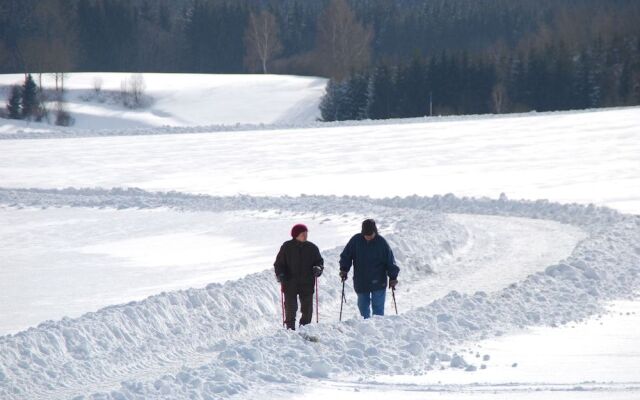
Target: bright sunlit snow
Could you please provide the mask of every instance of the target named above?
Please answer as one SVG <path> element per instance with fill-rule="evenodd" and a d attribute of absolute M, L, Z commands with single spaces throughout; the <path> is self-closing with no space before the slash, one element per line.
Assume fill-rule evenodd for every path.
<path fill-rule="evenodd" d="M 132 74 L 122 73 L 97 73 L 70 73 L 65 81 L 65 98 L 68 110 L 76 121 L 72 129 L 111 129 L 171 126 L 189 126 L 218 124 L 231 125 L 237 124 L 306 123 L 313 122 L 320 116 L 318 106 L 326 83 L 326 79 L 278 75 L 226 75 L 142 73 L 148 104 L 138 109 L 126 108 L 120 100 L 122 82 L 131 79 Z M 29 123 L 22 121 L 0 120 L 0 133 L 13 133 L 20 130 L 29 131 L 55 130 L 55 126 L 42 123 Z M 5 99 L 10 85 L 23 84 L 24 74 L 0 75 L 0 96 Z M 48 89 L 55 89 L 55 81 L 50 74 L 42 74 L 42 86 Z M 96 92 L 96 82 L 100 82 L 100 91 Z M 35 75 L 34 79 L 39 80 L 39 76 Z"/>
<path fill-rule="evenodd" d="M 78 123 L 74 128 L 58 129 L 46 124 L 0 121 L 0 378 L 0 399 L 214 399 L 237 398 L 286 399 L 478 398 L 483 400 L 632 399 L 640 398 L 637 321 L 640 267 L 640 155 L 640 108 L 593 111 L 321 124 L 315 121 L 325 80 L 301 77 L 144 74 L 151 103 L 142 110 L 129 110 L 113 102 L 125 74 L 72 74 L 67 82 L 69 106 Z M 343 322 L 338 322 L 342 286 L 337 276 L 337 260 L 342 247 L 366 217 L 376 218 L 402 269 L 397 294 L 398 316 L 388 295 L 385 317 L 362 321 L 357 314 L 351 280 L 347 280 Z M 320 322 L 295 333 L 282 330 L 279 290 L 271 266 L 280 244 L 289 238 L 291 224 L 306 222 L 325 259 L 325 274 L 319 279 Z M 95 75 L 103 77 L 102 96 L 91 95 Z M 0 76 L 0 84 L 11 84 L 21 76 Z"/>

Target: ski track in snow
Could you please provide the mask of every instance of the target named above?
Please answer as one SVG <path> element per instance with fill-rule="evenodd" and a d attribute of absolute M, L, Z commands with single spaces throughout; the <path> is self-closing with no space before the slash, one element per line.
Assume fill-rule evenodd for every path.
<path fill-rule="evenodd" d="M 152 193 L 137 189 L 58 189 L 0 189 L 0 204 L 12 207 L 57 207 L 168 208 L 187 210 L 281 209 L 296 212 L 365 212 L 380 220 L 402 268 L 398 298 L 401 315 L 362 321 L 354 317 L 341 324 L 334 322 L 340 299 L 339 279 L 323 279 L 320 290 L 322 323 L 300 329 L 300 333 L 321 338 L 316 344 L 279 328 L 279 294 L 270 270 L 222 284 L 156 295 L 143 301 L 114 306 L 74 319 L 45 322 L 36 328 L 0 338 L 0 395 L 3 399 L 40 398 L 116 399 L 183 398 L 214 399 L 241 394 L 243 398 L 254 398 L 266 393 L 298 393 L 305 380 L 417 372 L 448 365 L 464 365 L 450 350 L 463 341 L 491 337 L 532 325 L 558 325 L 602 312 L 602 301 L 631 295 L 638 286 L 640 263 L 640 218 L 593 206 L 555 204 L 544 201 L 519 201 L 460 198 L 454 196 L 414 197 L 375 200 L 361 197 L 307 196 L 292 198 L 198 196 L 176 193 Z M 340 248 L 324 252 L 330 274 Z M 550 234 L 543 242 L 524 246 L 522 240 L 539 239 L 535 232 Z M 349 287 L 349 305 L 353 316 L 355 296 Z M 448 289 L 472 284 L 465 293 Z M 488 281 L 479 271 L 492 267 Z M 552 242 L 556 253 L 542 254 Z M 539 264 L 566 255 L 549 266 Z M 508 263 L 515 257 L 519 264 L 515 268 Z M 408 304 L 412 291 L 417 301 Z M 503 254 L 518 249 L 522 254 Z M 585 236 L 572 251 L 573 244 Z M 573 225 L 562 228 L 558 223 Z"/>

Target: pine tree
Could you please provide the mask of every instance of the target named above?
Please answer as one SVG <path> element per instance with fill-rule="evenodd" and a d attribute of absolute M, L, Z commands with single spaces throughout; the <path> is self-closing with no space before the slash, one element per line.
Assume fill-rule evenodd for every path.
<path fill-rule="evenodd" d="M 345 90 L 345 84 L 344 84 L 333 79 L 330 79 L 327 85 L 325 94 L 321 101 L 320 108 L 322 119 L 324 121 L 337 121 L 345 119 L 345 105 L 346 101 Z"/>
<path fill-rule="evenodd" d="M 347 88 L 347 94 L 346 98 L 348 110 L 345 115 L 346 119 L 355 120 L 360 120 L 368 118 L 367 101 L 369 77 L 367 73 L 356 73 L 346 82 Z"/>
<path fill-rule="evenodd" d="M 367 105 L 369 118 L 374 119 L 386 119 L 394 117 L 394 83 L 391 71 L 387 66 L 381 65 L 376 68 L 371 76 L 369 81 L 368 98 Z"/>
<path fill-rule="evenodd" d="M 40 109 L 40 105 L 38 99 L 37 87 L 33 79 L 31 74 L 28 74 L 25 80 L 24 84 L 22 88 L 22 117 L 25 119 L 35 118 L 39 118 Z"/>
<path fill-rule="evenodd" d="M 22 91 L 21 87 L 17 85 L 12 86 L 10 95 L 8 100 L 7 107 L 9 118 L 14 119 L 21 119 L 22 117 L 21 113 Z"/>
<path fill-rule="evenodd" d="M 396 86 L 398 109 L 397 113 L 399 117 L 417 117 L 427 115 L 428 111 L 429 93 L 427 86 L 427 71 L 426 66 L 420 58 L 416 54 L 410 63 L 403 65 L 399 68 L 396 80 Z"/>

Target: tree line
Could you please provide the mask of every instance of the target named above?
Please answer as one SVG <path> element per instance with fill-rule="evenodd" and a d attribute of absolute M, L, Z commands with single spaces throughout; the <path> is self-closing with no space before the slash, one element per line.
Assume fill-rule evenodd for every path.
<path fill-rule="evenodd" d="M 406 118 L 433 115 L 451 115 L 563 110 L 640 105 L 640 43 L 636 40 L 618 38 L 609 42 L 599 41 L 571 52 L 563 42 L 547 42 L 542 48 L 533 48 L 525 53 L 511 52 L 471 56 L 467 53 L 457 54 L 446 52 L 430 57 L 415 56 L 412 60 L 395 64 L 380 63 L 363 71 L 354 72 L 345 79 L 331 79 L 321 105 L 322 119 L 326 121 L 364 119 Z"/>
<path fill-rule="evenodd" d="M 377 109 L 379 93 L 371 88 L 389 86 L 398 98 L 388 115 L 405 115 L 410 108 L 425 112 L 425 97 L 433 99 L 433 108 L 443 113 L 521 110 L 631 104 L 640 81 L 637 62 L 640 33 L 640 2 L 635 0 L 437 0 L 5 0 L 0 3 L 0 73 L 20 72 L 123 71 L 206 73 L 245 73 L 249 72 L 312 75 L 333 78 L 329 92 L 346 92 L 345 86 L 359 86 L 367 78 L 369 105 L 360 109 Z M 563 92 L 557 98 L 544 88 L 554 88 L 553 79 L 562 80 Z M 414 86 L 405 76 L 412 67 L 415 74 L 421 71 L 420 85 Z M 402 88 L 417 88 L 410 93 Z"/>

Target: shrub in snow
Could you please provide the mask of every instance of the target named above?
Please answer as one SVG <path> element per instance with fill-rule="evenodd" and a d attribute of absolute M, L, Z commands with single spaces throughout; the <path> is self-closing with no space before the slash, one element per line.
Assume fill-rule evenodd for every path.
<path fill-rule="evenodd" d="M 146 85 L 142 74 L 133 74 L 130 78 L 124 79 L 121 83 L 121 97 L 123 105 L 130 108 L 139 108 L 145 106 L 148 102 L 145 95 Z"/>
<path fill-rule="evenodd" d="M 57 101 L 56 104 L 56 109 L 55 113 L 56 117 L 55 124 L 59 126 L 72 126 L 75 121 L 71 115 L 66 109 L 63 101 Z"/>
<path fill-rule="evenodd" d="M 7 106 L 8 117 L 12 119 L 21 119 L 21 114 L 22 90 L 19 85 L 12 86 L 10 94 L 8 99 Z"/>

